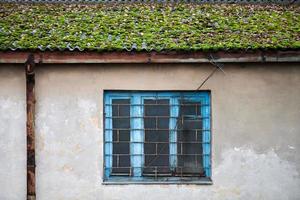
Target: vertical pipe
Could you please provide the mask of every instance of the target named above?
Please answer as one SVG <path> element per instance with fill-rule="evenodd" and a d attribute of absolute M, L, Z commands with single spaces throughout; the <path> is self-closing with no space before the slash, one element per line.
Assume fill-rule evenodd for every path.
<path fill-rule="evenodd" d="M 26 127 L 27 141 L 27 200 L 36 200 L 35 174 L 35 120 L 35 90 L 34 92 L 35 86 L 35 81 L 34 66 L 35 68 L 34 55 L 30 54 L 25 64 L 26 86 L 26 97 L 27 119 Z"/>

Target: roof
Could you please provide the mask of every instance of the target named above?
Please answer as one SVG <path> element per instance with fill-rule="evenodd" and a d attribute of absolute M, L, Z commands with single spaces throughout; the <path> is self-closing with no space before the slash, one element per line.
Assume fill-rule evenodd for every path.
<path fill-rule="evenodd" d="M 0 51 L 13 50 L 64 50 L 71 51 L 75 50 L 86 51 L 208 51 L 224 50 L 291 49 L 300 49 L 300 6 L 258 5 L 219 4 L 163 3 L 97 4 L 32 4 L 0 3 Z"/>
<path fill-rule="evenodd" d="M 0 0 L 0 2 L 18 2 L 33 3 L 37 2 L 39 3 L 43 2 L 50 3 L 101 3 L 119 3 L 148 2 L 152 2 L 165 3 L 169 1 L 167 0 Z M 225 3 L 237 3 L 244 4 L 248 3 L 255 4 L 279 4 L 283 5 L 294 4 L 300 4 L 300 0 L 191 0 L 174 0 L 170 1 L 169 2 L 186 2 L 207 3 L 216 3 L 220 2 Z"/>

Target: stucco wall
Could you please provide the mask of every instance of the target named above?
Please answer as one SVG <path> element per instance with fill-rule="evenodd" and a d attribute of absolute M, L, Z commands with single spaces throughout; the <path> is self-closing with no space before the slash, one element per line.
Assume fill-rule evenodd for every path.
<path fill-rule="evenodd" d="M 0 65 L 0 200 L 18 200 L 26 198 L 26 122 L 25 93 L 25 79 L 23 67 L 11 65 Z"/>
<path fill-rule="evenodd" d="M 102 199 L 106 200 L 169 199 L 175 200 L 184 199 L 248 199 L 293 200 L 300 199 L 300 86 L 300 64 L 283 64 L 279 65 L 263 64 L 253 64 L 225 65 L 225 75 L 219 71 L 210 79 L 202 89 L 210 89 L 212 94 L 213 166 L 212 172 L 214 184 L 209 186 L 189 185 L 134 185 L 114 186 L 101 184 L 103 159 L 102 154 L 103 89 L 150 90 L 195 90 L 213 69 L 210 65 L 171 65 L 45 65 L 37 69 L 36 77 L 37 113 L 36 119 L 37 149 L 37 200 L 77 200 Z M 17 154 L 17 152 L 0 152 L 8 157 Z M 23 86 L 18 84 L 9 94 L 13 95 L 15 89 Z M 23 144 L 20 138 L 15 145 Z M 23 103 L 20 91 L 17 95 Z M 8 184 L 0 178 L 0 184 Z M 4 193 L 12 188 L 1 189 Z M 14 114 L 18 110 L 8 109 Z M 1 131 L 1 136 L 8 140 L 8 136 L 3 136 Z M 22 185 L 23 179 L 16 184 Z M 6 199 L 15 199 L 8 195 Z M 1 164 L 4 159 L 0 157 Z"/>

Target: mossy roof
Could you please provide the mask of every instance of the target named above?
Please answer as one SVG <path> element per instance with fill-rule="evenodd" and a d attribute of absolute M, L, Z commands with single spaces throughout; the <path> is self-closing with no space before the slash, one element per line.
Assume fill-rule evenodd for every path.
<path fill-rule="evenodd" d="M 87 5 L 71 4 L 16 4 L 0 3 L 0 50 L 70 50 L 123 51 L 127 50 L 146 51 L 205 51 L 228 50 L 285 49 L 300 49 L 300 6 L 252 5 L 218 4 L 194 4 L 190 3 L 164 4 L 160 3 L 150 4 L 135 3 L 127 4 L 91 4 Z"/>

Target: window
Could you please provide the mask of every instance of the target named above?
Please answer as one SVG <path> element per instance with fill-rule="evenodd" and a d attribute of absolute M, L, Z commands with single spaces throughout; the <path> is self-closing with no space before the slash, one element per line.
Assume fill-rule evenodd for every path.
<path fill-rule="evenodd" d="M 184 92 L 162 92 L 110 91 L 106 91 L 104 95 L 104 107 L 105 113 L 104 119 L 105 123 L 104 132 L 104 183 L 194 183 L 210 183 L 211 171 L 211 134 L 210 93 L 206 91 Z"/>

